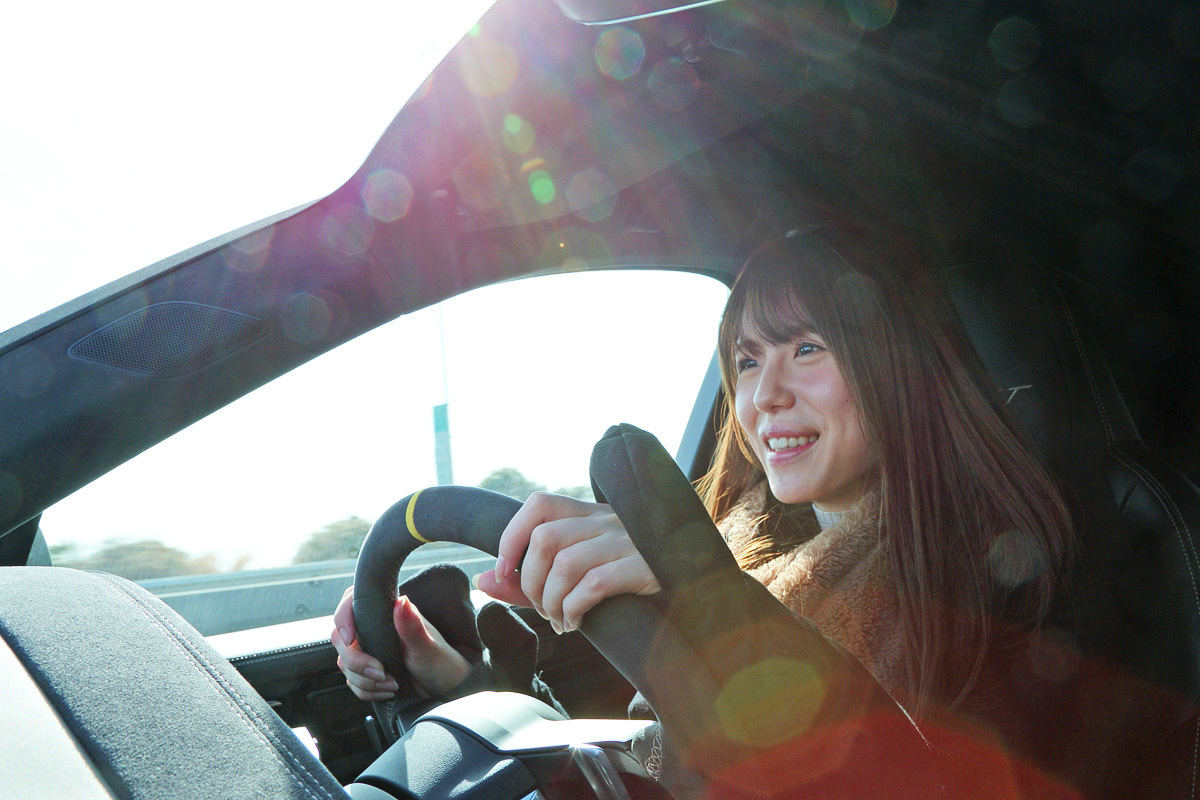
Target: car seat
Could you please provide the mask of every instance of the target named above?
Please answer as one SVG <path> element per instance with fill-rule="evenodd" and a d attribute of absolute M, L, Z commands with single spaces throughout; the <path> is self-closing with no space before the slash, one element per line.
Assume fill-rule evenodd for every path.
<path fill-rule="evenodd" d="M 1051 677 L 1028 694 L 1028 702 L 1043 704 L 1039 718 L 1047 722 L 1036 743 L 1039 761 L 1074 776 L 1088 797 L 1195 797 L 1200 757 L 1200 719 L 1195 712 L 1200 691 L 1200 567 L 1196 539 L 1200 526 L 1200 491 L 1180 473 L 1145 447 L 1111 374 L 1072 307 L 1072 299 L 1086 295 L 1087 287 L 1044 271 L 981 262 L 956 268 L 947 277 L 953 303 L 1017 427 L 1059 480 L 1076 524 L 1079 550 L 1069 588 L 1054 613 L 1040 651 L 1048 661 L 1039 672 Z"/>

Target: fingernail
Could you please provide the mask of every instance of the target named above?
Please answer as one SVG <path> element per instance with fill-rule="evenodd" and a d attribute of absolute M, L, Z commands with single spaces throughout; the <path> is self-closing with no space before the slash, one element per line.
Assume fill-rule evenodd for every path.
<path fill-rule="evenodd" d="M 384 681 L 385 675 L 381 670 L 371 667 L 364 670 L 364 675 L 369 678 L 375 681 Z"/>
<path fill-rule="evenodd" d="M 495 571 L 497 581 L 503 581 L 507 576 L 507 563 L 504 556 L 501 555 L 497 557 Z"/>
<path fill-rule="evenodd" d="M 563 633 L 563 629 L 562 625 L 553 619 L 549 620 L 551 626 L 555 633 L 560 635 Z"/>
<path fill-rule="evenodd" d="M 348 629 L 346 628 L 339 628 L 338 630 L 341 640 L 346 644 L 352 644 L 352 638 Z"/>
<path fill-rule="evenodd" d="M 473 589 L 479 589 L 480 579 L 480 574 L 478 573 L 471 577 L 470 582 Z"/>
<path fill-rule="evenodd" d="M 390 679 L 382 688 L 383 691 L 389 691 L 394 692 L 398 690 L 398 683 L 394 679 Z"/>
<path fill-rule="evenodd" d="M 574 631 L 576 627 L 574 623 L 568 619 L 564 618 L 562 628 L 562 633 L 568 633 Z"/>

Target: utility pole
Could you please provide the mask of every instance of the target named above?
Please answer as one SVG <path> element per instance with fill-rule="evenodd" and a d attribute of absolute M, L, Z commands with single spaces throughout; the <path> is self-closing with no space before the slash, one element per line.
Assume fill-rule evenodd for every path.
<path fill-rule="evenodd" d="M 438 309 L 440 347 L 441 351 L 443 386 L 443 403 L 433 406 L 433 415 L 435 446 L 435 461 L 437 481 L 438 485 L 453 485 L 453 476 L 448 409 L 448 387 L 444 321 L 442 309 Z"/>

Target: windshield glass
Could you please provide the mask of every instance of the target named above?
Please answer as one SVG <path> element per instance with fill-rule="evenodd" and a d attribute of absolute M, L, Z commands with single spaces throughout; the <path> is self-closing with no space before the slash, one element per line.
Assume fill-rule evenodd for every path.
<path fill-rule="evenodd" d="M 0 68 L 9 79 L 0 83 L 0 216 L 8 283 L 0 298 L 0 331 L 135 270 L 252 221 L 324 196 L 352 175 L 396 112 L 451 46 L 490 5 L 490 0 L 449 0 L 431 5 L 387 0 L 349 0 L 339 4 L 219 0 L 202 4 L 157 3 L 150 0 L 118 0 L 111 2 L 24 3 L 10 11 L 0 29 Z"/>
<path fill-rule="evenodd" d="M 46 511 L 41 522 L 56 565 L 99 569 L 137 580 L 168 602 L 205 635 L 329 614 L 353 576 L 354 558 L 370 524 L 390 505 L 413 491 L 438 483 L 482 486 L 523 500 L 533 491 L 546 490 L 591 500 L 588 466 L 592 446 L 610 425 L 627 421 L 656 434 L 671 453 L 677 450 L 716 342 L 716 324 L 728 290 L 722 283 L 698 275 L 640 270 L 546 276 L 488 286 L 396 320 L 335 349 L 231 404 L 116 469 Z M 494 562 L 475 551 L 453 552 L 437 546 L 420 549 L 408 569 L 450 560 L 474 575 Z"/>

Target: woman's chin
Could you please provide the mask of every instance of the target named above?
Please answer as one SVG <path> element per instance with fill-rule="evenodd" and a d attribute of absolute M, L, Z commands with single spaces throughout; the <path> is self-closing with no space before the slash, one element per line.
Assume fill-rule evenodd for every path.
<path fill-rule="evenodd" d="M 767 481 L 772 494 L 778 501 L 789 505 L 805 503 L 810 503 L 814 500 L 812 492 L 803 487 L 785 484 L 778 484 L 769 480 Z"/>

